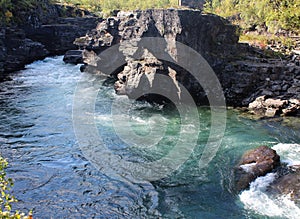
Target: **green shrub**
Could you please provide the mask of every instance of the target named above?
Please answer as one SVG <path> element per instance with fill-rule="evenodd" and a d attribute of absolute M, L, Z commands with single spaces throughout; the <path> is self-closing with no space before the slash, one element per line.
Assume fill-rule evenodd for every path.
<path fill-rule="evenodd" d="M 5 169 L 8 165 L 7 161 L 0 156 L 0 190 L 1 194 L 0 201 L 1 208 L 0 209 L 0 218 L 3 219 L 30 219 L 32 218 L 31 213 L 27 216 L 26 217 L 24 213 L 17 212 L 19 211 L 13 212 L 12 213 L 11 204 L 13 203 L 18 201 L 8 192 L 12 189 L 13 183 L 12 179 L 6 177 L 6 174 Z"/>
<path fill-rule="evenodd" d="M 29 11 L 34 8 L 39 4 L 41 4 L 41 1 L 35 0 L 0 0 L 0 24 L 7 24 L 11 22 L 12 20 L 17 19 L 18 15 L 18 13 L 26 11 Z"/>
<path fill-rule="evenodd" d="M 204 9 L 207 12 L 211 13 L 215 13 L 221 16 L 227 17 L 239 14 L 242 20 L 238 22 L 243 28 L 248 28 L 254 25 L 258 25 L 267 27 L 270 32 L 276 32 L 280 29 L 291 30 L 296 32 L 300 32 L 300 0 L 261 0 L 258 2 L 255 0 L 207 0 Z"/>
<path fill-rule="evenodd" d="M 85 9 L 90 10 L 94 12 L 98 12 L 100 11 L 107 15 L 109 15 L 112 11 L 117 10 L 130 10 L 141 9 L 156 8 L 160 8 L 177 7 L 178 5 L 178 0 L 100 0 L 102 1 L 96 0 L 60 0 L 56 2 L 58 3 L 75 5 Z"/>

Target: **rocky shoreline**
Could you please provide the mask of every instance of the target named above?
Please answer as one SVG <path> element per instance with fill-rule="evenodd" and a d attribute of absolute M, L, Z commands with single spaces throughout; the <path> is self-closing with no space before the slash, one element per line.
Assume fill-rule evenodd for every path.
<path fill-rule="evenodd" d="M 233 171 L 234 173 L 234 191 L 239 192 L 248 188 L 249 188 L 251 182 L 252 182 L 259 177 L 267 175 L 269 173 L 276 173 L 276 179 L 269 185 L 268 190 L 271 193 L 285 195 L 289 196 L 295 203 L 299 203 L 300 199 L 300 185 L 299 181 L 300 177 L 300 169 L 299 165 L 295 165 L 289 166 L 283 163 L 281 163 L 280 158 L 276 151 L 266 146 L 260 146 L 252 150 L 247 151 L 242 157 L 240 161 L 237 165 Z"/>
<path fill-rule="evenodd" d="M 58 55 L 65 54 L 64 61 L 68 63 L 78 64 L 83 63 L 81 70 L 94 73 L 109 73 L 108 78 L 113 79 L 116 93 L 134 98 L 139 89 L 146 91 L 142 98 L 151 102 L 158 101 L 161 97 L 146 94 L 151 88 L 153 84 L 166 85 L 160 82 L 158 75 L 167 76 L 171 82 L 171 87 L 166 86 L 164 90 L 166 96 L 180 93 L 180 84 L 187 88 L 197 105 L 208 105 L 207 93 L 189 72 L 169 62 L 157 58 L 151 50 L 143 50 L 139 59 L 135 60 L 131 50 L 137 51 L 139 41 L 144 37 L 159 37 L 173 43 L 166 46 L 167 51 L 175 60 L 177 55 L 176 41 L 185 44 L 202 55 L 213 69 L 222 86 L 227 106 L 241 107 L 261 117 L 288 116 L 300 116 L 300 72 L 299 55 L 292 59 L 284 60 L 280 58 L 266 56 L 263 52 L 244 44 L 238 43 L 237 27 L 231 24 L 226 20 L 214 15 L 205 15 L 196 10 L 156 10 L 138 11 L 126 13 L 121 12 L 116 16 L 104 20 L 82 12 L 78 12 L 79 16 L 71 17 L 64 17 L 59 6 L 49 5 L 46 15 L 40 12 L 33 16 L 26 15 L 28 22 L 25 26 L 7 26 L 0 29 L 0 79 L 4 80 L 8 73 L 22 69 L 27 64 L 50 55 Z M 238 177 L 235 190 L 240 191 L 247 188 L 252 181 L 259 177 L 273 171 L 282 170 L 279 157 L 273 149 L 263 146 L 246 153 L 234 171 Z M 299 200 L 299 166 L 284 168 L 284 173 L 271 185 L 271 189 L 280 193 L 291 194 L 295 200 Z M 110 57 L 101 57 L 101 52 L 116 45 L 118 53 Z M 123 64 L 111 72 L 104 72 L 112 68 L 118 58 L 122 60 Z M 125 48 L 121 48 L 122 43 L 132 39 L 137 44 Z M 180 95 L 177 101 L 182 101 Z"/>
<path fill-rule="evenodd" d="M 82 70 L 98 73 L 104 70 L 103 66 L 108 64 L 97 57 L 105 50 L 120 43 L 133 39 L 137 44 L 144 36 L 151 37 L 160 37 L 172 42 L 176 41 L 187 45 L 202 55 L 211 66 L 221 83 L 226 100 L 228 106 L 248 108 L 249 112 L 264 117 L 273 117 L 278 115 L 289 116 L 297 116 L 300 112 L 300 69 L 298 56 L 284 60 L 279 57 L 266 55 L 263 51 L 245 44 L 238 43 L 238 29 L 227 21 L 215 15 L 203 15 L 200 11 L 172 9 L 168 10 L 157 10 L 137 11 L 129 13 L 119 13 L 117 17 L 112 17 L 98 23 L 96 28 L 89 31 L 86 35 L 76 39 L 74 43 L 79 47 L 80 51 L 71 51 L 65 55 L 65 62 L 77 64 L 82 60 L 85 65 Z M 208 104 L 206 93 L 188 72 L 162 60 L 158 60 L 155 56 L 150 59 L 143 57 L 134 62 L 125 49 L 121 55 L 126 63 L 110 75 L 116 79 L 115 85 L 116 93 L 133 97 L 136 89 L 148 83 L 148 87 L 143 87 L 144 90 L 150 90 L 149 84 L 155 84 L 157 74 L 169 75 L 174 74 L 174 86 L 166 90 L 166 96 L 173 96 L 167 91 L 181 92 L 175 88 L 177 83 L 186 87 L 198 105 L 204 105 Z M 177 48 L 170 46 L 167 50 L 171 56 L 176 57 Z M 152 101 L 160 98 L 149 95 L 143 95 L 144 99 Z M 151 79 L 142 76 L 151 74 Z M 154 56 L 148 52 L 147 56 Z M 130 49 L 136 49 L 133 45 Z"/>
<path fill-rule="evenodd" d="M 0 33 L 0 76 L 3 80 L 7 77 L 8 73 L 22 69 L 27 64 L 50 55 L 60 55 L 65 54 L 64 62 L 76 64 L 84 63 L 82 70 L 99 73 L 107 63 L 98 60 L 98 55 L 105 50 L 128 40 L 140 41 L 142 37 L 160 37 L 172 42 L 176 41 L 187 45 L 202 55 L 213 69 L 222 86 L 227 106 L 240 107 L 260 117 L 289 116 L 298 116 L 300 112 L 300 66 L 299 55 L 295 55 L 290 59 L 284 59 L 274 56 L 270 57 L 257 48 L 238 42 L 238 28 L 227 21 L 215 15 L 205 15 L 196 10 L 179 10 L 175 9 L 138 11 L 126 13 L 120 11 L 117 16 L 103 20 L 87 12 L 72 8 L 64 9 L 59 5 L 48 4 L 46 10 L 37 9 L 34 14 L 24 14 L 25 25 L 2 27 Z M 167 97 L 179 92 L 177 85 L 182 84 L 192 96 L 197 105 L 207 105 L 208 101 L 206 93 L 198 82 L 185 70 L 154 57 L 149 59 L 142 57 L 138 61 L 134 61 L 124 50 L 120 58 L 127 61 L 110 75 L 115 81 L 115 89 L 118 94 L 133 96 L 137 88 L 147 85 L 143 90 L 149 90 L 149 84 L 156 83 L 156 75 L 173 75 L 173 86 L 164 90 Z M 160 100 L 160 96 L 144 95 L 143 99 L 150 101 Z M 176 57 L 177 48 L 172 46 L 166 49 L 171 56 Z M 143 75 L 151 75 L 151 79 L 143 77 Z M 128 51 L 136 48 L 127 48 Z"/>
<path fill-rule="evenodd" d="M 37 60 L 39 60 L 51 55 L 62 55 L 67 51 L 71 49 L 76 49 L 76 47 L 73 43 L 76 37 L 84 35 L 87 31 L 96 27 L 97 22 L 101 21 L 102 19 L 95 16 L 89 12 L 71 7 L 66 7 L 56 4 L 52 4 L 44 0 L 43 5 L 39 5 L 33 10 L 26 12 L 21 12 L 18 19 L 22 21 L 21 23 L 0 24 L 1 29 L 0 30 L 0 81 L 8 78 L 9 73 L 23 69 L 25 65 Z"/>

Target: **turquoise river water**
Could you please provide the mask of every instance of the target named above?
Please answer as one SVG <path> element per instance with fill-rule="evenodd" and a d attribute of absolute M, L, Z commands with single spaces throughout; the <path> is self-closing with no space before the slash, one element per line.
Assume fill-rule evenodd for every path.
<path fill-rule="evenodd" d="M 104 79 L 85 73 L 80 73 L 79 66 L 64 64 L 61 57 L 53 57 L 30 64 L 25 70 L 12 74 L 12 80 L 1 83 L 0 90 L 0 140 L 1 154 L 9 160 L 8 176 L 15 180 L 13 192 L 19 201 L 13 207 L 25 211 L 32 209 L 36 218 L 219 218 L 300 218 L 300 208 L 286 197 L 274 196 L 267 193 L 266 188 L 275 176 L 271 174 L 257 179 L 249 189 L 237 194 L 233 190 L 233 177 L 232 170 L 244 152 L 260 145 L 267 145 L 276 149 L 284 162 L 300 163 L 300 120 L 296 118 L 265 120 L 251 120 L 235 110 L 228 110 L 226 128 L 222 143 L 216 155 L 206 168 L 200 169 L 198 163 L 210 132 L 210 110 L 206 108 L 199 108 L 200 128 L 197 144 L 189 157 L 178 170 L 161 179 L 150 182 L 146 180 L 139 182 L 122 177 L 122 170 L 113 175 L 107 172 L 105 165 L 101 168 L 94 165 L 84 156 L 74 132 L 72 117 L 73 99 L 76 86 L 81 77 L 87 77 L 91 84 L 102 84 Z M 104 144 L 122 159 L 137 161 L 144 160 L 155 160 L 165 155 L 179 139 L 180 119 L 177 111 L 159 106 L 154 106 L 144 103 L 133 103 L 130 109 L 131 127 L 135 132 L 142 136 L 149 132 L 149 121 L 155 122 L 151 125 L 163 130 L 167 123 L 167 128 L 158 144 L 154 148 L 131 147 L 116 134 L 113 121 L 115 115 L 111 113 L 112 102 L 125 97 L 116 96 L 112 87 L 102 85 L 98 94 L 95 105 L 94 121 Z M 128 124 L 119 120 L 117 126 L 127 128 Z M 160 120 L 150 120 L 152 115 L 159 115 Z"/>

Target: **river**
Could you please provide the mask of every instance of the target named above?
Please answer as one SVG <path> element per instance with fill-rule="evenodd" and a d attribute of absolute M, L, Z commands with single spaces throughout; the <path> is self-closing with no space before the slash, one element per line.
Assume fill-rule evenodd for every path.
<path fill-rule="evenodd" d="M 198 140 L 190 155 L 180 168 L 164 178 L 153 181 L 142 180 L 138 182 L 122 175 L 122 169 L 114 173 L 108 172 L 110 161 L 101 163 L 101 167 L 91 162 L 82 149 L 74 131 L 73 101 L 76 87 L 83 76 L 92 84 L 101 85 L 96 100 L 93 118 L 102 141 L 112 152 L 121 158 L 134 162 L 159 159 L 172 150 L 174 143 L 179 141 L 178 136 L 181 121 L 177 111 L 159 106 L 152 106 L 146 103 L 133 103 L 130 108 L 131 128 L 142 137 L 149 132 L 149 126 L 163 129 L 162 124 L 168 125 L 156 147 L 132 147 L 116 135 L 116 126 L 126 129 L 128 124 L 118 119 L 118 124 L 114 124 L 114 115 L 111 111 L 112 103 L 123 98 L 115 95 L 112 86 L 103 86 L 103 79 L 86 73 L 81 73 L 78 66 L 64 64 L 62 57 L 58 56 L 35 62 L 27 66 L 25 70 L 12 74 L 12 80 L 1 83 L 0 92 L 0 136 L 1 154 L 9 160 L 8 174 L 15 182 L 13 193 L 19 201 L 13 207 L 24 211 L 33 210 L 35 218 L 296 218 L 300 215 L 300 208 L 285 197 L 273 197 L 264 189 L 274 178 L 273 174 L 261 177 L 251 185 L 250 189 L 237 194 L 232 189 L 232 169 L 245 151 L 263 145 L 277 148 L 283 161 L 297 163 L 300 159 L 299 145 L 300 141 L 300 120 L 295 118 L 260 120 L 251 120 L 234 110 L 228 110 L 226 128 L 222 143 L 214 157 L 207 167 L 199 168 L 199 160 L 209 135 L 210 127 L 210 110 L 206 108 L 199 108 L 200 128 Z M 151 119 L 156 114 L 160 120 Z M 84 95 L 81 101 L 86 101 Z M 91 138 L 87 135 L 85 141 Z"/>

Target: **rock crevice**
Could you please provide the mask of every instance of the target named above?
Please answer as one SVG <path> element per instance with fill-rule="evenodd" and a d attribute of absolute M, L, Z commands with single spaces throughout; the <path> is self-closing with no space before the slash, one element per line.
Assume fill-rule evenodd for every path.
<path fill-rule="evenodd" d="M 221 84 L 228 105 L 239 107 L 247 107 L 251 104 L 250 111 L 255 113 L 263 112 L 262 116 L 287 115 L 294 115 L 299 113 L 299 105 L 293 100 L 299 100 L 299 92 L 300 68 L 297 62 L 266 57 L 255 49 L 245 44 L 238 43 L 238 28 L 227 21 L 215 15 L 206 15 L 196 10 L 178 10 L 172 9 L 164 10 L 152 10 L 128 12 L 119 12 L 118 16 L 109 18 L 98 23 L 97 27 L 84 36 L 76 39 L 75 43 L 82 52 L 86 71 L 101 73 L 107 69 L 103 66 L 114 65 L 109 59 L 101 56 L 106 49 L 117 46 L 114 59 L 123 59 L 122 67 L 116 70 L 111 74 L 116 80 L 115 88 L 117 93 L 131 97 L 135 89 L 142 86 L 148 86 L 153 83 L 159 74 L 172 76 L 174 86 L 170 86 L 170 90 L 166 89 L 166 96 L 172 96 L 171 92 L 178 92 L 178 89 L 173 89 L 180 84 L 185 87 L 192 96 L 197 104 L 202 105 L 208 104 L 207 95 L 199 83 L 188 71 L 165 61 L 157 58 L 151 50 L 138 51 L 137 46 L 143 37 L 159 37 L 165 39 L 167 43 L 166 50 L 172 59 L 176 60 L 177 54 L 176 42 L 184 44 L 202 55 L 213 69 Z M 267 99 L 279 100 L 288 103 L 278 107 L 274 106 L 256 110 L 253 101 L 263 95 Z M 146 100 L 153 101 L 151 95 L 144 95 Z M 137 52 L 144 54 L 139 56 L 139 60 L 135 58 Z M 127 41 L 131 42 L 126 48 L 122 47 Z M 155 57 L 147 59 L 145 54 Z M 150 87 L 144 87 L 145 92 Z M 195 66 L 199 63 L 191 63 Z M 152 81 L 149 81 L 149 74 Z"/>

